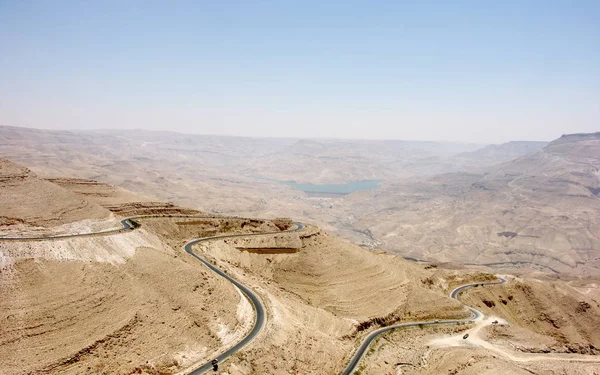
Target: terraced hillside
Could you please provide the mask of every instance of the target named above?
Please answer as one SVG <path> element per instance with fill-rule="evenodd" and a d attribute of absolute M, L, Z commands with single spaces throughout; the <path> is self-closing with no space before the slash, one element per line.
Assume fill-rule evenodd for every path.
<path fill-rule="evenodd" d="M 114 218 L 110 211 L 88 200 L 83 199 L 53 183 L 39 178 L 29 169 L 5 159 L 0 159 L 0 189 L 2 193 L 0 197 L 0 236 L 14 234 L 21 235 L 25 233 L 48 232 L 48 228 L 54 228 L 57 232 L 61 232 L 61 226 L 67 226 L 72 223 L 79 222 L 79 231 L 92 230 L 114 224 Z M 87 224 L 83 221 L 87 220 Z"/>

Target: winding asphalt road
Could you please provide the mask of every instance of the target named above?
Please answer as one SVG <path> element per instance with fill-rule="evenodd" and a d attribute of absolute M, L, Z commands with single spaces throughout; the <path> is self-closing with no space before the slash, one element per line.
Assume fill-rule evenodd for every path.
<path fill-rule="evenodd" d="M 192 247 L 198 243 L 229 238 L 268 235 L 277 234 L 287 232 L 293 232 L 302 230 L 305 226 L 300 223 L 295 223 L 296 228 L 290 230 L 275 232 L 248 234 L 227 235 L 195 239 L 187 243 L 184 247 L 185 251 L 196 258 L 206 266 L 213 271 L 230 282 L 238 288 L 250 302 L 255 312 L 255 321 L 252 330 L 238 343 L 215 358 L 221 363 L 238 352 L 258 335 L 265 323 L 265 308 L 257 295 L 251 290 L 243 285 L 209 262 L 193 252 Z M 192 371 L 189 375 L 198 375 L 212 369 L 211 359 L 206 363 Z"/>
<path fill-rule="evenodd" d="M 43 236 L 21 237 L 0 237 L 0 241 L 37 241 L 59 239 L 71 238 L 78 237 L 85 237 L 103 235 L 108 235 L 115 234 L 132 230 L 136 229 L 139 226 L 134 220 L 142 217 L 133 217 L 124 219 L 120 221 L 122 228 L 90 233 L 71 234 L 51 236 Z M 158 217 L 164 217 L 162 216 L 155 216 Z"/>
<path fill-rule="evenodd" d="M 139 225 L 135 220 L 139 219 L 156 218 L 176 218 L 199 219 L 213 218 L 216 219 L 249 220 L 252 219 L 234 216 L 206 216 L 208 215 L 200 216 L 172 215 L 141 215 L 130 217 L 120 220 L 121 228 L 95 232 L 75 234 L 70 234 L 50 236 L 11 237 L 0 237 L 0 241 L 35 241 L 50 240 L 80 237 L 86 237 L 106 235 L 112 235 L 137 229 Z M 264 235 L 269 233 L 260 233 Z"/>
<path fill-rule="evenodd" d="M 285 231 L 245 234 L 226 235 L 194 239 L 185 244 L 184 249 L 187 253 L 194 257 L 215 273 L 232 283 L 235 287 L 239 289 L 252 305 L 255 312 L 255 320 L 252 330 L 239 342 L 232 347 L 216 357 L 220 364 L 241 350 L 259 334 L 265 324 L 265 308 L 257 295 L 251 290 L 234 279 L 202 257 L 192 251 L 192 247 L 198 243 L 231 238 L 279 234 L 279 233 L 300 231 L 305 227 L 302 223 L 294 223 L 296 228 Z M 365 338 L 356 351 L 341 375 L 352 375 L 372 342 L 383 333 L 397 329 L 419 326 L 453 324 L 477 321 L 483 317 L 483 313 L 471 307 L 465 305 L 473 314 L 471 318 L 456 320 L 440 320 L 413 322 L 393 325 L 375 330 Z M 134 220 L 148 218 L 204 218 L 196 216 L 171 216 L 150 215 L 146 216 L 138 216 L 121 219 L 122 228 L 100 232 L 39 237 L 0 237 L 0 241 L 16 241 L 47 240 L 113 234 L 134 230 L 141 225 Z M 468 288 L 479 286 L 500 284 L 507 283 L 506 279 L 499 277 L 498 281 L 494 282 L 473 283 L 460 286 L 451 292 L 450 297 L 458 300 L 460 293 Z M 206 363 L 191 371 L 189 375 L 198 375 L 212 369 L 211 359 Z M 235 217 L 231 219 L 245 219 Z"/>
<path fill-rule="evenodd" d="M 406 323 L 388 326 L 376 330 L 370 333 L 362 342 L 346 367 L 340 375 L 352 375 L 372 342 L 379 336 L 384 333 L 392 330 L 418 326 L 439 325 L 472 322 L 479 320 L 483 317 L 483 313 L 471 307 L 464 305 L 466 307 L 470 310 L 473 315 L 471 318 L 455 320 L 439 320 L 415 322 Z M 499 277 L 497 282 L 471 283 L 456 288 L 450 293 L 450 297 L 458 300 L 460 293 L 466 289 L 471 287 L 487 285 L 493 285 L 507 283 L 506 279 Z"/>
<path fill-rule="evenodd" d="M 208 268 L 231 283 L 241 291 L 251 304 L 255 312 L 255 320 L 252 330 L 239 342 L 232 347 L 216 357 L 210 359 L 204 364 L 188 373 L 191 375 L 197 375 L 202 374 L 213 368 L 211 361 L 216 358 L 221 363 L 238 352 L 255 338 L 259 334 L 265 323 L 265 310 L 264 306 L 257 295 L 250 289 L 246 287 L 206 260 L 197 254 L 193 252 L 192 247 L 198 243 L 231 238 L 268 235 L 300 231 L 305 227 L 302 223 L 296 222 L 294 229 L 282 231 L 244 234 L 226 235 L 201 238 L 192 240 L 185 244 L 184 250 L 204 264 Z M 208 217 L 190 216 L 171 216 L 150 215 L 146 216 L 138 216 L 126 218 L 120 221 L 122 228 L 100 232 L 64 235 L 41 237 L 0 237 L 0 241 L 29 241 L 33 240 L 38 241 L 102 235 L 107 235 L 134 230 L 140 227 L 140 224 L 136 222 L 137 219 L 154 218 L 215 218 L 212 216 Z M 242 220 L 245 218 L 231 217 L 219 217 L 217 218 L 236 219 Z"/>

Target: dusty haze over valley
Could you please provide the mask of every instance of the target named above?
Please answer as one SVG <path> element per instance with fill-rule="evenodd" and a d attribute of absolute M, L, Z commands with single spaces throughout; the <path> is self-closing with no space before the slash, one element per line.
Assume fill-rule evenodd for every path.
<path fill-rule="evenodd" d="M 600 29 L 600 1 L 499 1 L 495 2 L 391 1 L 50 1 L 0 1 L 0 375 L 600 375 Z"/>
<path fill-rule="evenodd" d="M 552 142 L 513 142 L 497 145 L 403 141 L 365 141 L 220 137 L 144 131 L 51 131 L 0 126 L 0 328 L 0 368 L 4 374 L 73 374 L 88 373 L 197 374 L 211 368 L 210 360 L 220 358 L 216 372 L 224 374 L 508 374 L 597 374 L 600 368 L 600 233 L 598 229 L 600 210 L 600 134 L 568 134 Z M 198 261 L 202 258 L 251 290 L 257 301 Z M 192 238 L 225 237 L 201 242 L 183 250 Z M 387 327 L 398 328 L 373 336 Z M 450 292 L 465 284 L 464 292 Z"/>
<path fill-rule="evenodd" d="M 44 178 L 64 177 L 87 178 L 108 183 L 183 206 L 207 212 L 263 218 L 290 217 L 312 223 L 365 247 L 382 249 L 409 258 L 429 261 L 485 266 L 491 269 L 511 269 L 538 270 L 553 274 L 595 275 L 599 273 L 599 220 L 598 175 L 600 134 L 564 136 L 552 142 L 511 142 L 499 145 L 482 145 L 409 141 L 363 141 L 276 139 L 207 136 L 145 131 L 126 132 L 108 131 L 86 132 L 39 130 L 0 126 L 0 156 L 27 165 Z M 364 180 L 379 181 L 375 188 L 347 194 L 334 192 L 342 185 Z M 281 182 L 296 181 L 296 187 Z"/>

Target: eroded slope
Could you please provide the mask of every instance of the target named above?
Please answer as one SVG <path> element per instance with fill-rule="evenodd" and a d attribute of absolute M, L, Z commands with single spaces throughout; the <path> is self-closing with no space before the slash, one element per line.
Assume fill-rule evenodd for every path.
<path fill-rule="evenodd" d="M 113 218 L 109 211 L 50 182 L 40 179 L 28 169 L 5 159 L 0 159 L 0 218 L 0 233 L 5 236 L 9 234 L 40 231 L 44 233 L 44 228 L 50 228 L 85 220 L 91 225 L 95 222 L 107 221 Z M 100 223 L 96 227 L 104 225 Z"/>

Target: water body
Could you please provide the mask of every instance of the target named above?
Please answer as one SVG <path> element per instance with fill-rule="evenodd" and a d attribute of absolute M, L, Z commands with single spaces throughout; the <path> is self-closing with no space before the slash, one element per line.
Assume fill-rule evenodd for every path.
<path fill-rule="evenodd" d="M 283 181 L 254 176 L 255 177 L 287 185 L 295 189 L 300 190 L 310 195 L 319 196 L 327 196 L 346 195 L 354 192 L 361 191 L 372 190 L 378 188 L 382 180 L 368 180 L 356 181 L 340 184 L 322 184 L 300 183 L 293 181 Z"/>

